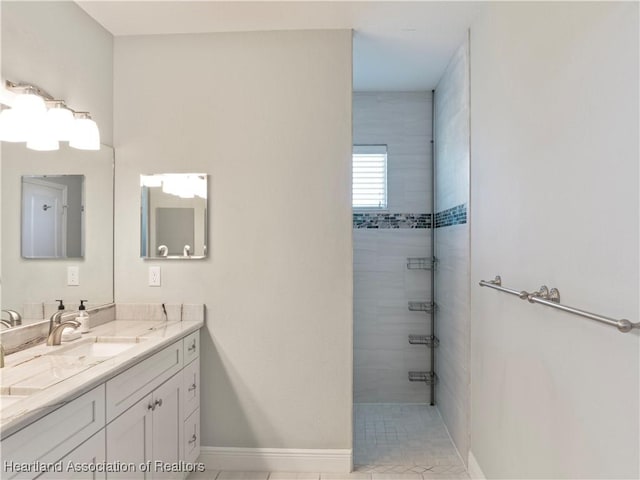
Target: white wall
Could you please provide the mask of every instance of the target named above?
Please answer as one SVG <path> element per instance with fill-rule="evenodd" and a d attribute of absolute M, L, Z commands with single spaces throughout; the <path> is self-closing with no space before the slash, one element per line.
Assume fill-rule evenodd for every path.
<path fill-rule="evenodd" d="M 113 298 L 112 224 L 113 150 L 105 147 L 97 153 L 63 148 L 57 152 L 35 152 L 20 144 L 3 143 L 1 150 L 2 156 L 2 307 L 20 310 L 24 301 L 52 301 L 56 298 L 66 298 L 68 308 L 76 307 L 80 298 L 87 298 L 91 304 L 110 302 Z M 0 3 L 1 19 L 1 77 L 10 81 L 34 83 L 55 97 L 65 100 L 72 109 L 89 111 L 99 126 L 102 144 L 112 145 L 113 103 L 113 37 L 73 2 L 20 2 L 4 1 Z M 46 174 L 85 174 L 87 207 L 85 256 L 83 260 L 22 260 L 20 254 L 20 175 Z M 66 269 L 67 265 L 79 265 L 81 286 L 66 287 Z"/>
<path fill-rule="evenodd" d="M 639 319 L 638 291 L 639 199 L 638 193 L 639 65 L 638 3 L 523 3 L 491 5 L 471 28 L 471 203 L 474 211 L 471 224 L 472 400 L 471 449 L 487 478 L 638 478 L 640 458 L 640 352 L 639 331 L 625 335 L 611 327 L 527 302 L 494 290 L 478 287 L 476 282 L 500 274 L 508 288 L 534 290 L 542 284 L 559 288 L 563 303 L 617 318 Z"/>
<path fill-rule="evenodd" d="M 429 229 L 376 229 L 358 228 L 353 231 L 354 251 L 354 402 L 359 403 L 425 403 L 429 401 L 429 389 L 424 383 L 408 382 L 407 375 L 410 370 L 427 371 L 431 363 L 426 346 L 408 344 L 408 334 L 430 334 L 430 320 L 426 313 L 408 311 L 408 301 L 430 301 L 430 274 L 424 270 L 406 270 L 406 257 L 426 257 L 429 253 L 430 233 Z M 424 92 L 355 92 L 353 100 L 353 134 L 354 144 L 388 145 L 388 213 L 425 213 L 431 210 L 430 140 L 431 136 L 431 94 Z"/>
<path fill-rule="evenodd" d="M 65 100 L 70 107 L 77 111 L 88 111 L 99 126 L 102 144 L 112 145 L 113 111 L 113 37 L 72 1 L 37 1 L 33 2 L 3 1 L 1 5 L 2 13 L 2 79 L 35 84 L 56 98 Z"/>
<path fill-rule="evenodd" d="M 285 32 L 119 37 L 115 42 L 115 141 L 118 157 L 116 176 L 116 302 L 205 302 L 208 319 L 202 337 L 201 371 L 203 388 L 201 400 L 202 442 L 203 446 L 351 449 L 352 367 L 352 225 L 350 200 L 351 136 L 351 31 L 344 31 Z M 201 261 L 144 261 L 139 258 L 140 173 L 204 172 L 210 175 L 209 219 L 210 227 L 209 258 Z M 162 287 L 147 287 L 149 265 L 161 265 Z"/>
<path fill-rule="evenodd" d="M 435 233 L 435 255 L 438 260 L 435 280 L 436 284 L 435 298 L 438 308 L 436 319 L 436 334 L 441 342 L 436 352 L 436 371 L 439 379 L 436 396 L 438 408 L 450 434 L 462 458 L 466 462 L 469 443 L 469 421 L 470 369 L 469 365 L 470 345 L 469 278 L 469 223 L 439 225 Z M 469 208 L 469 170 L 470 166 L 469 123 L 469 44 L 466 40 L 456 51 L 436 88 L 435 101 L 435 139 L 436 213 L 461 205 Z"/>

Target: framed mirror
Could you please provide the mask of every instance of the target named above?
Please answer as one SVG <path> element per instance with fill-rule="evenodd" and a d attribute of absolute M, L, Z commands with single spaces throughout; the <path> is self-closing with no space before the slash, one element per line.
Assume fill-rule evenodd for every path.
<path fill-rule="evenodd" d="M 167 174 L 140 175 L 141 193 L 141 257 L 148 259 L 201 259 L 207 257 L 207 174 L 198 174 L 171 173 Z"/>
<path fill-rule="evenodd" d="M 0 265 L 2 277 L 0 302 L 2 310 L 9 309 L 19 312 L 25 324 L 48 318 L 49 311 L 55 311 L 56 299 L 64 299 L 67 308 L 76 308 L 80 299 L 87 299 L 90 306 L 113 302 L 113 192 L 114 150 L 104 144 L 99 151 L 75 150 L 62 143 L 57 151 L 44 152 L 27 149 L 24 143 L 1 143 L 1 234 Z M 56 240 L 46 239 L 48 251 L 36 246 L 29 252 L 29 234 L 36 242 L 41 240 L 35 232 L 43 228 L 38 218 L 25 221 L 33 223 L 33 233 L 24 235 L 25 211 L 21 206 L 28 185 L 45 186 L 52 190 L 67 187 L 67 200 L 59 200 L 58 214 L 67 210 L 67 229 L 61 226 L 49 229 L 56 234 Z M 41 203 L 32 200 L 34 213 L 50 213 L 55 210 L 48 198 Z M 70 282 L 69 269 L 79 274 Z M 60 240 L 66 234 L 66 243 Z"/>
<path fill-rule="evenodd" d="M 84 258 L 84 175 L 22 175 L 22 184 L 21 253 L 23 258 Z"/>

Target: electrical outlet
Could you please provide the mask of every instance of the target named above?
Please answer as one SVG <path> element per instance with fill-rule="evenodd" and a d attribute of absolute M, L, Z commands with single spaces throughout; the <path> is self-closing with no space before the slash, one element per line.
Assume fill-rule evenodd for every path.
<path fill-rule="evenodd" d="M 149 267 L 149 275 L 148 282 L 149 286 L 157 286 L 157 287 L 161 286 L 161 270 L 159 266 L 151 266 L 153 267 Z"/>
<path fill-rule="evenodd" d="M 78 286 L 80 285 L 79 278 L 79 267 L 77 266 L 68 266 L 67 269 L 67 285 L 70 286 Z"/>

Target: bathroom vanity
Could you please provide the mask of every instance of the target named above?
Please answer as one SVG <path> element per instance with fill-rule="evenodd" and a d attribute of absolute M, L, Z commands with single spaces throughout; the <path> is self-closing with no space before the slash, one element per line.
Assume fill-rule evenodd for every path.
<path fill-rule="evenodd" d="M 185 478 L 199 455 L 199 356 L 200 352 L 199 329 L 204 325 L 202 320 L 181 321 L 117 320 L 98 326 L 82 338 L 56 347 L 40 345 L 7 356 L 4 369 L 0 370 L 2 401 L 0 411 L 2 478 L 146 478 Z"/>

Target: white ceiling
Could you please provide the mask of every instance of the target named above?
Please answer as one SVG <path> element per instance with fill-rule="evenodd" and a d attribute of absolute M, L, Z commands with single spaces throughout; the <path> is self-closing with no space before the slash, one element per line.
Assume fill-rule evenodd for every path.
<path fill-rule="evenodd" d="M 464 40 L 473 19 L 484 6 L 484 2 L 378 1 L 243 1 L 210 1 L 76 1 L 84 10 L 115 36 L 188 33 L 323 29 L 354 29 L 354 91 L 404 91 L 427 90 L 434 88 L 455 50 Z"/>

